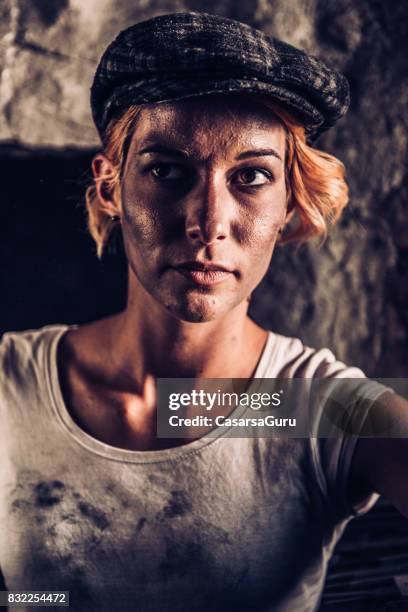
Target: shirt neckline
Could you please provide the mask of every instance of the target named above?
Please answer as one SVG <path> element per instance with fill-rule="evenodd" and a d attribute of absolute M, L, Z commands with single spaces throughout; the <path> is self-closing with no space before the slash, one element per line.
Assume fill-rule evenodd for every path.
<path fill-rule="evenodd" d="M 166 449 L 147 451 L 140 451 L 124 449 L 107 444 L 95 438 L 86 432 L 75 422 L 66 406 L 59 380 L 57 360 L 57 354 L 59 343 L 62 337 L 68 330 L 77 328 L 77 325 L 61 325 L 56 327 L 54 334 L 50 334 L 47 346 L 44 352 L 46 380 L 54 416 L 67 435 L 87 450 L 97 455 L 113 460 L 129 463 L 155 463 L 175 460 L 198 451 L 225 436 L 226 429 L 219 427 L 212 431 L 211 435 L 207 434 L 198 439 L 183 445 Z M 276 336 L 272 331 L 268 331 L 268 336 L 250 384 L 248 390 L 256 383 L 256 379 L 264 378 L 276 348 Z M 231 414 L 231 418 L 238 417 L 247 410 L 247 406 L 238 405 Z"/>

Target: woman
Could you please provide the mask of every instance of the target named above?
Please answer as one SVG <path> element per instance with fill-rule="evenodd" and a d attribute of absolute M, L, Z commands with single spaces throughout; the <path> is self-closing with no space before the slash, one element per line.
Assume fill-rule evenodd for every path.
<path fill-rule="evenodd" d="M 96 73 L 92 91 L 92 110 L 104 147 L 93 161 L 94 184 L 87 192 L 89 226 L 100 256 L 113 228 L 121 228 L 128 261 L 128 302 L 124 312 L 83 326 L 51 326 L 35 331 L 5 335 L 2 343 L 1 442 L 0 562 L 8 589 L 69 591 L 72 610 L 317 610 L 328 559 L 348 520 L 367 511 L 383 492 L 408 516 L 408 501 L 402 485 L 408 456 L 405 440 L 360 440 L 368 412 L 389 417 L 406 429 L 405 400 L 338 361 L 328 349 L 317 351 L 260 327 L 247 316 L 249 296 L 267 272 L 276 241 L 322 235 L 346 205 L 347 193 L 341 162 L 306 143 L 332 124 L 346 111 L 348 96 L 346 80 L 313 57 L 237 22 L 208 14 L 182 13 L 155 18 L 126 30 L 107 48 Z M 342 431 L 335 438 L 300 437 L 227 437 L 215 434 L 212 426 L 184 431 L 183 438 L 156 435 L 157 397 L 154 380 L 165 379 L 357 378 L 357 383 L 345 401 L 355 424 L 351 438 Z M 316 409 L 311 426 L 318 428 L 321 415 Z M 297 224 L 280 238 L 291 217 Z"/>

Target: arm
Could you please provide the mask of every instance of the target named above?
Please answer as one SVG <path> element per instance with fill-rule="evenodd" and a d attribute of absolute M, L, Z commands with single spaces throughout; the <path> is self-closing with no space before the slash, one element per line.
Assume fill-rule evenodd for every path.
<path fill-rule="evenodd" d="M 372 437 L 360 437 L 357 443 L 351 466 L 351 480 L 355 489 L 356 483 L 362 488 L 368 488 L 383 495 L 403 514 L 408 518 L 408 401 L 399 395 L 386 391 L 376 400 L 370 410 L 366 433 Z M 365 436 L 364 429 L 360 435 Z"/>

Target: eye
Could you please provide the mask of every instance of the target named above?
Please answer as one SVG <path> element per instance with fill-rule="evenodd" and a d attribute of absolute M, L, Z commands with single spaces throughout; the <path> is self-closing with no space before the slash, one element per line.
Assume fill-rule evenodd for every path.
<path fill-rule="evenodd" d="M 239 171 L 234 175 L 239 179 L 235 181 L 239 184 L 249 186 L 260 186 L 267 183 L 272 181 L 273 179 L 271 174 L 265 170 L 261 170 L 256 168 L 245 168 Z"/>
<path fill-rule="evenodd" d="M 184 173 L 183 169 L 176 165 L 170 164 L 157 164 L 149 168 L 151 173 L 156 180 L 163 181 L 174 181 L 182 179 L 184 177 Z"/>

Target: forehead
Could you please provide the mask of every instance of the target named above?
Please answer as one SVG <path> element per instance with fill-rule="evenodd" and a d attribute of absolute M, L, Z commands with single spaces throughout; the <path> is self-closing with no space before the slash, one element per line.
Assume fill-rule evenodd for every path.
<path fill-rule="evenodd" d="M 180 148 L 188 155 L 202 157 L 226 156 L 246 148 L 273 146 L 283 157 L 285 144 L 285 131 L 280 121 L 272 111 L 258 101 L 235 95 L 209 95 L 167 103 L 151 105 L 141 110 L 132 139 L 131 150 L 135 147 L 141 148 L 149 144 L 156 143 Z"/>

